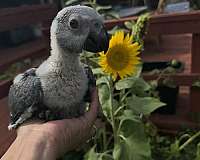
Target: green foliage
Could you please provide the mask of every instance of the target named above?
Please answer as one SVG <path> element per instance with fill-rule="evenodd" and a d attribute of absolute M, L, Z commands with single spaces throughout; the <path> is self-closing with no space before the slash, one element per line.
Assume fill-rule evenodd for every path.
<path fill-rule="evenodd" d="M 100 103 L 107 120 L 106 125 L 107 127 L 103 128 L 97 135 L 96 139 L 98 140 L 91 150 L 90 149 L 84 158 L 88 160 L 93 157 L 98 160 L 123 160 L 121 159 L 130 160 L 151 160 L 151 150 L 150 141 L 146 134 L 145 127 L 146 124 L 144 123 L 141 115 L 147 117 L 155 110 L 160 107 L 166 105 L 158 100 L 158 99 L 151 97 L 151 93 L 152 87 L 141 77 L 142 65 L 137 65 L 137 72 L 133 75 L 123 79 L 114 81 L 112 80 L 111 76 L 103 72 L 97 63 L 99 57 L 91 54 L 84 54 L 83 57 L 91 64 L 92 60 L 92 70 L 94 74 L 97 78 L 96 83 L 98 88 Z M 145 27 L 144 25 L 147 21 L 147 15 L 143 15 L 134 25 L 138 25 L 133 27 L 132 22 L 126 22 L 126 26 L 131 27 L 131 29 L 134 34 L 134 42 L 138 38 L 138 42 L 142 44 L 139 40 L 142 36 L 142 32 Z M 114 32 L 119 28 L 116 28 L 112 31 Z M 137 29 L 137 34 L 132 30 L 136 31 Z"/>
<path fill-rule="evenodd" d="M 145 129 L 145 124 L 142 119 L 141 115 L 149 116 L 154 110 L 160 107 L 166 105 L 157 99 L 150 96 L 149 91 L 152 89 L 150 85 L 141 78 L 141 66 L 136 67 L 138 70 L 136 74 L 132 76 L 125 78 L 121 80 L 113 81 L 111 77 L 103 72 L 100 68 L 96 67 L 92 69 L 97 78 L 96 83 L 98 88 L 100 103 L 102 107 L 104 114 L 107 119 L 106 126 L 111 126 L 100 129 L 102 130 L 97 135 L 98 143 L 91 149 L 87 152 L 85 156 L 85 160 L 95 159 L 100 160 L 120 160 L 124 159 L 129 160 L 151 160 L 151 150 L 150 141 L 146 134 Z M 90 58 L 90 59 L 96 57 L 93 55 L 87 54 Z"/>
<path fill-rule="evenodd" d="M 200 158 L 200 141 L 197 145 L 196 158 L 195 160 L 199 160 Z"/>
<path fill-rule="evenodd" d="M 128 89 L 133 87 L 137 79 L 136 77 L 129 77 L 124 79 L 123 79 L 117 82 L 116 81 L 115 88 L 118 90 Z"/>
<path fill-rule="evenodd" d="M 111 77 L 101 74 L 101 77 L 97 79 L 97 83 L 99 90 L 100 103 L 101 103 L 104 113 L 107 118 L 109 123 L 112 128 L 113 140 L 109 146 L 113 146 L 112 149 L 112 159 L 119 160 L 123 159 L 130 160 L 134 159 L 139 160 L 147 160 L 151 159 L 151 150 L 149 140 L 145 133 L 144 124 L 140 118 L 140 114 L 149 115 L 151 112 L 165 104 L 161 102 L 157 99 L 150 97 L 139 97 L 135 95 L 133 88 L 138 88 L 135 86 L 138 86 L 140 90 L 144 92 L 150 89 L 150 87 L 142 78 L 138 77 L 129 77 L 124 79 L 117 82 L 113 82 Z M 100 154 L 98 150 L 97 154 Z M 100 152 L 105 152 L 104 150 Z M 103 132 L 107 132 L 106 130 Z"/>
<path fill-rule="evenodd" d="M 199 149 L 200 135 L 200 131 L 196 132 L 190 132 L 186 131 L 175 137 L 154 135 L 150 138 L 151 140 L 151 145 L 152 155 L 153 159 L 157 160 L 159 156 L 159 160 L 199 160 Z"/>
<path fill-rule="evenodd" d="M 195 9 L 200 9 L 200 1 L 198 0 L 190 0 L 191 6 Z"/>
<path fill-rule="evenodd" d="M 195 82 L 194 82 L 192 86 L 197 87 L 199 87 L 200 89 L 200 80 Z"/>
<path fill-rule="evenodd" d="M 133 25 L 132 32 L 133 36 L 134 34 L 135 40 L 136 41 L 143 45 L 144 42 L 143 41 L 145 34 L 146 36 L 147 31 L 147 27 L 149 19 L 149 13 L 145 13 L 147 14 L 144 14 L 140 16 L 139 17 L 135 25 Z"/>
<path fill-rule="evenodd" d="M 84 159 L 91 160 L 98 160 L 98 157 L 96 152 L 95 151 L 95 146 L 93 147 L 85 154 Z"/>
<path fill-rule="evenodd" d="M 147 32 L 148 24 L 149 19 L 150 17 L 149 13 L 146 13 L 138 17 L 137 21 L 128 21 L 124 23 L 125 27 L 130 30 L 132 31 L 132 35 L 134 36 L 134 41 L 135 41 L 142 45 L 143 47 L 144 42 L 144 38 Z"/>
<path fill-rule="evenodd" d="M 92 69 L 97 79 L 96 83 L 98 88 L 100 103 L 103 109 L 103 112 L 107 120 L 105 127 L 100 129 L 97 135 L 95 144 L 85 155 L 84 159 L 87 160 L 138 160 L 179 160 L 182 156 L 182 152 L 186 152 L 186 150 L 194 138 L 190 138 L 194 136 L 184 136 L 171 141 L 164 137 L 160 137 L 156 135 L 156 129 L 151 127 L 144 119 L 148 121 L 148 116 L 159 107 L 164 107 L 165 104 L 159 101 L 154 92 L 158 84 L 159 79 L 148 83 L 140 76 L 141 74 L 142 66 L 138 66 L 136 74 L 121 80 L 113 81 L 110 76 L 102 71 L 97 64 L 98 60 L 98 56 L 91 54 L 85 54 L 88 63 L 93 64 Z M 146 32 L 146 28 L 149 17 L 149 15 L 144 15 L 135 22 L 126 22 L 125 25 L 134 35 L 134 40 L 143 45 L 143 38 Z M 160 73 L 160 79 L 164 73 L 174 73 L 174 69 L 171 67 Z M 198 149 L 194 151 L 195 156 L 193 156 L 197 160 L 200 155 L 200 143 Z M 166 78 L 165 82 L 167 85 L 174 86 L 170 79 L 170 78 Z M 115 27 L 112 32 L 114 32 L 119 28 Z M 186 158 L 184 158 L 180 160 L 190 160 Z M 188 154 L 192 155 L 192 153 Z"/>
<path fill-rule="evenodd" d="M 67 6 L 72 5 L 76 3 L 79 3 L 81 1 L 79 0 L 65 0 L 65 5 Z"/>
<path fill-rule="evenodd" d="M 157 99 L 152 97 L 138 97 L 134 95 L 131 97 L 127 98 L 127 104 L 134 113 L 137 114 L 149 115 L 155 110 L 160 107 L 161 107 L 165 105 L 166 104 L 161 102 Z"/>

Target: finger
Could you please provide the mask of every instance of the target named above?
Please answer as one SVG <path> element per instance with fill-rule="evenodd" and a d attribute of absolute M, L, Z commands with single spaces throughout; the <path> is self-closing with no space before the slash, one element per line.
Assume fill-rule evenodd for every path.
<path fill-rule="evenodd" d="M 97 131 L 96 127 L 92 127 L 87 135 L 83 140 L 82 138 L 82 142 L 79 144 L 78 145 L 76 148 L 76 151 L 79 151 L 85 148 L 86 147 L 88 147 L 88 143 L 92 142 L 95 138 Z"/>
<path fill-rule="evenodd" d="M 90 130 L 87 136 L 86 137 L 85 141 L 83 141 L 83 144 L 91 142 L 93 140 L 94 140 L 95 137 L 97 133 L 97 129 L 95 125 L 93 125 Z"/>
<path fill-rule="evenodd" d="M 96 88 L 94 88 L 94 89 L 91 96 L 92 98 L 92 102 L 90 104 L 89 111 L 86 113 L 85 113 L 84 117 L 87 119 L 88 123 L 93 124 L 97 117 L 97 115 L 99 108 L 100 104 L 99 102 L 98 93 Z"/>
<path fill-rule="evenodd" d="M 86 143 L 88 143 L 92 140 L 94 140 L 98 132 L 98 129 L 103 128 L 105 127 L 105 123 L 104 123 L 100 120 L 98 118 L 92 126 L 87 137 L 87 139 Z"/>

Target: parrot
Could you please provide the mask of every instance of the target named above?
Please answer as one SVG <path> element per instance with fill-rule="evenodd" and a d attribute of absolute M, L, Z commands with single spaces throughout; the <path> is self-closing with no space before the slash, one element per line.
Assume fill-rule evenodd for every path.
<path fill-rule="evenodd" d="M 10 122 L 8 128 L 9 130 L 16 129 L 21 125 L 31 119 L 38 119 L 46 121 L 78 117 L 84 114 L 86 107 L 87 98 L 90 87 L 95 84 L 94 76 L 92 74 L 90 67 L 80 62 L 80 55 L 84 50 L 95 53 L 108 50 L 109 44 L 109 37 L 104 25 L 102 17 L 93 9 L 87 6 L 76 5 L 66 7 L 59 11 L 54 19 L 53 19 L 50 30 L 50 45 L 51 47 L 50 56 L 36 68 L 31 68 L 20 74 L 15 77 L 9 91 L 8 98 L 8 103 L 10 111 Z"/>

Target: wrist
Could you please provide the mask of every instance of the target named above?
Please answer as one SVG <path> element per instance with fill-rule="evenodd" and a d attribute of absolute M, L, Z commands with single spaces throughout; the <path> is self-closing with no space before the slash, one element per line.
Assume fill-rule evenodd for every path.
<path fill-rule="evenodd" d="M 43 134 L 39 133 L 41 134 L 30 133 L 29 135 L 23 135 L 25 136 L 19 135 L 18 135 L 15 141 L 16 146 L 19 146 L 19 152 L 22 156 L 23 154 L 23 159 L 21 158 L 19 159 L 29 160 L 47 160 L 45 159 L 51 160 L 55 160 L 56 158 L 56 151 L 54 147 L 50 142 L 47 135 Z"/>

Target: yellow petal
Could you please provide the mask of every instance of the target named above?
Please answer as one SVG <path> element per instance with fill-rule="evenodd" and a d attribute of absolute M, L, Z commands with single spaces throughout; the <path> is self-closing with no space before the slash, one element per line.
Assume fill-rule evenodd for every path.
<path fill-rule="evenodd" d="M 128 44 L 128 45 L 132 43 L 133 37 L 133 35 L 129 36 L 129 34 L 127 34 L 124 40 L 124 42 Z"/>
<path fill-rule="evenodd" d="M 136 65 L 140 64 L 141 63 L 141 59 L 136 55 L 139 55 L 141 47 L 137 42 L 133 43 L 133 35 L 130 36 L 128 33 L 124 38 L 124 32 L 122 31 L 117 31 L 112 37 L 109 44 L 109 48 L 107 52 L 104 55 L 104 52 L 99 53 L 100 57 L 99 64 L 102 69 L 105 73 L 110 74 L 115 81 L 118 76 L 122 79 L 128 76 L 133 75 L 136 71 Z"/>
<path fill-rule="evenodd" d="M 117 31 L 112 37 L 109 43 L 109 48 L 111 48 L 117 44 L 123 43 L 124 36 L 124 32 L 120 30 L 121 31 Z"/>

